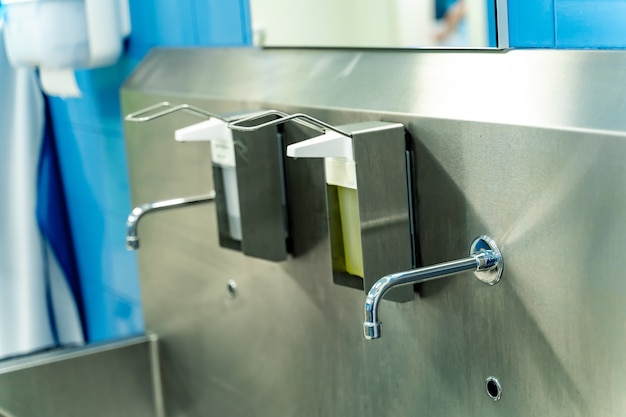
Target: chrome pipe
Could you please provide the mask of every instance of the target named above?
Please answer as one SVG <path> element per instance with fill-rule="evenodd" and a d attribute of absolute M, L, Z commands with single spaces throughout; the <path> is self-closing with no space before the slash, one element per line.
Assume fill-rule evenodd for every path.
<path fill-rule="evenodd" d="M 137 122 L 144 122 L 153 120 L 175 112 L 181 111 L 201 117 L 209 119 L 212 118 L 217 118 L 224 121 L 223 117 L 192 105 L 186 104 L 175 105 L 166 101 L 165 101 L 141 109 L 135 112 L 129 114 L 124 117 L 124 121 Z"/>
<path fill-rule="evenodd" d="M 128 216 L 127 221 L 126 246 L 128 250 L 135 250 L 139 248 L 139 238 L 137 232 L 138 222 L 144 215 L 162 210 L 199 204 L 211 202 L 215 200 L 215 191 L 211 191 L 210 193 L 202 195 L 164 200 L 148 203 L 146 203 L 134 208 Z"/>
<path fill-rule="evenodd" d="M 393 288 L 400 286 L 427 282 L 439 279 L 469 270 L 474 270 L 477 276 L 482 282 L 493 285 L 499 281 L 503 268 L 503 261 L 501 253 L 493 240 L 486 236 L 482 236 L 474 241 L 470 250 L 470 256 L 466 258 L 388 275 L 378 280 L 369 291 L 366 298 L 364 310 L 365 314 L 365 320 L 363 324 L 365 338 L 369 340 L 381 338 L 381 324 L 378 312 L 380 302 L 386 293 Z"/>

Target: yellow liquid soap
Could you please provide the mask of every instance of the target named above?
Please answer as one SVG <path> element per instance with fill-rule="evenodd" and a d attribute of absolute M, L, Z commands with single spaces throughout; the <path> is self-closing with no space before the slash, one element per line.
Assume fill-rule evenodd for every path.
<path fill-rule="evenodd" d="M 347 272 L 353 275 L 363 278 L 364 274 L 361 234 L 360 229 L 360 220 L 358 204 L 358 190 L 339 186 L 337 188 L 344 246 L 345 260 Z"/>

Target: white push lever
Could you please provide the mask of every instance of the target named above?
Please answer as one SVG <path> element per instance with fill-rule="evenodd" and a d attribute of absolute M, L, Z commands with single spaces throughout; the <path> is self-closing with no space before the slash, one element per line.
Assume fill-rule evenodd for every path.
<path fill-rule="evenodd" d="M 195 141 L 208 141 L 214 138 L 223 136 L 223 129 L 225 125 L 226 127 L 228 122 L 212 117 L 205 121 L 184 127 L 175 131 L 175 140 L 180 142 Z"/>
<path fill-rule="evenodd" d="M 352 138 L 333 131 L 329 131 L 319 136 L 287 146 L 287 156 L 297 158 L 344 158 L 350 160 L 354 160 L 353 155 Z"/>

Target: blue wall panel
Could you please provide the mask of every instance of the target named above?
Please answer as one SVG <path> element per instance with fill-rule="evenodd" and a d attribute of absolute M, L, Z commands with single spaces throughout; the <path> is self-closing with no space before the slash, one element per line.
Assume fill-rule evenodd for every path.
<path fill-rule="evenodd" d="M 143 323 L 140 305 L 140 290 L 137 275 L 137 263 L 135 254 L 126 251 L 124 244 L 125 220 L 130 209 L 124 140 L 121 134 L 95 127 L 87 132 L 78 127 L 68 128 L 59 124 L 54 126 L 65 188 L 78 268 L 80 272 L 90 342 L 135 335 L 143 333 Z M 104 309 L 102 297 L 106 297 L 108 306 L 120 297 L 119 303 L 135 308 L 124 318 L 110 316 L 111 308 Z M 101 294 L 96 293 L 95 288 L 102 289 Z"/>
<path fill-rule="evenodd" d="M 511 47 L 532 48 L 552 48 L 556 46 L 555 35 L 555 14 L 554 0 L 508 0 L 508 6 L 509 28 L 509 42 Z"/>
<path fill-rule="evenodd" d="M 497 42 L 496 13 L 495 1 L 491 1 L 487 0 L 487 6 L 486 10 L 487 14 L 488 30 L 488 47 L 497 47 Z"/>
<path fill-rule="evenodd" d="M 508 0 L 509 26 L 509 38 L 511 47 L 526 48 L 626 48 L 626 0 Z"/>
<path fill-rule="evenodd" d="M 65 187 L 76 191 L 67 197 L 71 207 L 77 204 L 96 207 L 100 210 L 107 211 L 121 215 L 128 215 L 130 207 L 129 198 L 130 192 L 127 177 L 127 165 L 125 155 L 125 145 L 123 136 L 112 131 L 108 132 L 102 129 L 85 129 L 76 127 L 69 129 L 60 126 L 55 128 L 62 167 L 62 171 Z"/>
<path fill-rule="evenodd" d="M 130 42 L 132 55 L 140 57 L 153 47 L 158 46 L 188 46 L 197 45 L 198 40 L 197 36 L 195 15 L 196 13 L 194 1 L 166 0 L 130 0 L 132 31 Z"/>
<path fill-rule="evenodd" d="M 556 42 L 557 48 L 626 48 L 626 0 L 557 0 L 555 13 L 557 33 Z"/>
<path fill-rule="evenodd" d="M 91 337 L 90 342 L 97 342 L 109 340 L 122 337 L 136 333 L 136 329 L 139 327 L 143 328 L 143 320 L 141 304 L 116 293 L 106 288 L 93 283 L 87 283 L 83 289 L 84 298 L 89 300 L 86 310 L 90 332 L 93 336 Z"/>
<path fill-rule="evenodd" d="M 248 45 L 252 44 L 251 24 L 248 4 L 247 0 L 217 1 L 195 0 L 196 15 L 195 18 L 199 45 L 218 45 L 231 46 Z"/>

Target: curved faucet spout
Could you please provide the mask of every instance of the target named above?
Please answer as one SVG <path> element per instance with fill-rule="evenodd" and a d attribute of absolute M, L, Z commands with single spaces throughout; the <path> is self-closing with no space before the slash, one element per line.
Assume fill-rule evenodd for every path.
<path fill-rule="evenodd" d="M 365 338 L 369 340 L 381 338 L 381 324 L 378 313 L 379 304 L 385 294 L 391 289 L 399 286 L 426 282 L 442 278 L 465 271 L 474 270 L 480 280 L 492 286 L 499 281 L 503 267 L 503 261 L 502 256 L 494 241 L 486 236 L 482 236 L 473 242 L 470 257 L 462 259 L 388 275 L 378 280 L 369 291 L 366 298 L 364 312 L 365 312 L 364 331 Z"/>
<path fill-rule="evenodd" d="M 146 203 L 134 208 L 128 216 L 127 221 L 126 246 L 128 250 L 135 250 L 139 248 L 139 238 L 137 232 L 138 222 L 144 215 L 158 211 L 173 208 L 211 202 L 215 200 L 215 191 L 211 191 L 210 193 L 201 195 L 157 201 L 156 202 Z"/>

